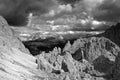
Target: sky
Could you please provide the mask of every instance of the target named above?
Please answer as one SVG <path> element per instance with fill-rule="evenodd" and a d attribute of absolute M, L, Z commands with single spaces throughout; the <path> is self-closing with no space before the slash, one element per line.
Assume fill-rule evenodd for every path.
<path fill-rule="evenodd" d="M 28 13 L 32 12 L 35 13 L 39 13 L 39 15 L 46 13 L 54 6 L 58 5 L 56 1 L 54 0 L 0 0 L 0 15 L 2 15 L 8 22 L 9 23 L 15 25 L 19 25 L 24 24 L 28 21 L 27 20 Z"/>
<path fill-rule="evenodd" d="M 32 12 L 37 15 L 42 16 L 40 15 L 50 16 L 54 17 L 59 16 L 66 14 L 80 14 L 84 12 L 93 19 L 99 21 L 103 21 L 112 23 L 116 23 L 120 21 L 120 0 L 0 0 L 0 15 L 1 15 L 7 19 L 7 21 L 13 24 L 15 23 L 20 24 L 24 24 L 25 21 L 26 23 L 26 19 L 28 15 L 28 13 Z"/>
<path fill-rule="evenodd" d="M 119 22 L 120 20 L 120 7 L 119 3 L 120 5 L 120 0 L 98 0 L 100 1 L 96 0 L 84 0 L 84 2 L 86 5 L 86 7 L 90 15 L 95 19 L 99 21 L 103 21 L 114 22 Z"/>
<path fill-rule="evenodd" d="M 92 17 L 96 20 L 100 21 L 113 22 L 119 22 L 120 20 L 120 0 L 74 0 L 76 1 L 71 0 L 70 1 L 71 4 L 71 1 L 73 1 L 74 4 L 76 9 L 79 11 L 81 11 L 81 8 L 85 10 L 88 14 L 88 15 Z M 65 1 L 69 1 L 70 0 L 65 0 Z M 74 7 L 73 10 L 74 12 Z"/>
<path fill-rule="evenodd" d="M 97 21 L 104 22 L 108 23 L 113 24 L 120 22 L 120 0 L 59 0 L 55 2 L 55 6 L 52 6 L 48 12 L 47 14 L 50 16 L 51 15 L 53 17 L 59 17 L 63 15 L 67 15 L 68 13 L 68 15 L 73 14 L 71 15 L 81 14 L 85 12 L 87 16 L 92 18 L 93 19 Z M 80 15 L 83 16 L 85 15 Z"/>

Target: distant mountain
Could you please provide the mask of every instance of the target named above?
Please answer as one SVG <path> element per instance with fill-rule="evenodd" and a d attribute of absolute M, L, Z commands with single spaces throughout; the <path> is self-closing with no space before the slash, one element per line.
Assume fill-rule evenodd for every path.
<path fill-rule="evenodd" d="M 112 26 L 108 29 L 104 32 L 106 33 L 104 33 L 99 36 L 103 36 L 109 39 L 115 43 L 119 46 L 120 46 L 120 23 L 116 23 L 118 24 Z"/>

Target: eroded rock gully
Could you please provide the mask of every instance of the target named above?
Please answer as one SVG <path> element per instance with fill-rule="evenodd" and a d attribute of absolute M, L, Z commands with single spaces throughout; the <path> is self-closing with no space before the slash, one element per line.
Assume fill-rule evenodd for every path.
<path fill-rule="evenodd" d="M 48 53 L 44 52 L 38 52 L 41 54 L 34 56 L 33 57 L 30 53 L 24 46 L 21 42 L 21 41 L 17 39 L 13 32 L 9 27 L 10 27 L 2 17 L 0 17 L 0 64 L 0 80 L 120 80 L 120 54 L 120 48 L 114 43 L 108 39 L 107 39 L 103 37 L 98 37 L 82 38 L 78 39 L 71 44 L 70 42 L 67 43 L 63 49 L 56 47 L 52 50 L 54 51 L 49 51 Z"/>

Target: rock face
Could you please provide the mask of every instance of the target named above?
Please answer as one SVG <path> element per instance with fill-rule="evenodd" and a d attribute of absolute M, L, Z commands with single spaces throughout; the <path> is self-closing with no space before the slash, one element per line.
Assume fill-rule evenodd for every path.
<path fill-rule="evenodd" d="M 118 56 L 116 58 L 115 65 L 113 73 L 114 74 L 113 77 L 114 77 L 113 80 L 120 80 L 120 54 L 118 54 Z"/>
<path fill-rule="evenodd" d="M 107 30 L 106 29 L 105 33 L 104 33 L 99 36 L 103 36 L 107 38 L 108 38 L 115 43 L 116 43 L 116 46 L 117 44 L 120 48 L 120 23 L 117 24 L 113 26 Z M 119 53 L 116 58 L 114 68 L 112 72 L 113 74 L 113 79 L 111 80 L 120 80 L 120 52 L 117 53 Z M 114 50 L 111 49 L 111 51 L 114 51 Z M 114 53 L 115 53 L 116 52 L 114 52 Z"/>
<path fill-rule="evenodd" d="M 99 36 L 103 36 L 109 39 L 115 43 L 116 43 L 116 46 L 117 44 L 120 48 L 120 23 L 117 24 L 113 26 L 107 30 L 106 29 L 105 33 L 104 33 Z M 113 80 L 120 80 L 120 54 L 118 54 L 116 58 L 113 72 L 113 78 L 114 76 Z M 119 51 L 118 53 L 120 53 Z M 112 50 L 111 49 L 111 51 L 112 51 Z"/>
<path fill-rule="evenodd" d="M 24 46 L 16 37 L 14 34 L 14 32 L 8 27 L 10 27 L 5 20 L 1 17 L 0 18 L 0 80 L 120 80 L 120 48 L 114 43 L 108 39 L 103 37 L 98 37 L 80 38 L 78 39 L 71 44 L 70 42 L 67 43 L 63 49 L 56 47 L 52 50 L 54 51 L 49 51 L 48 53 L 44 52 L 39 52 L 38 50 L 39 55 L 33 56 L 30 53 Z"/>
<path fill-rule="evenodd" d="M 37 70 L 37 69 L 36 58 L 30 55 L 29 51 L 25 48 L 23 44 L 15 37 L 13 32 L 9 27 L 5 20 L 1 17 L 0 18 L 0 80 L 34 80 L 42 78 L 47 77 L 47 75 L 43 73 L 41 72 L 43 71 Z"/>
<path fill-rule="evenodd" d="M 72 44 L 70 44 L 70 42 L 67 43 L 63 50 L 59 48 L 54 48 L 53 51 L 51 51 L 48 53 L 43 52 L 39 55 L 35 57 L 37 57 L 38 69 L 40 69 L 43 71 L 50 73 L 55 74 L 54 76 L 55 80 L 75 80 L 108 80 L 113 79 L 113 77 L 114 73 L 112 72 L 115 68 L 114 69 L 115 63 L 115 61 L 116 57 L 120 51 L 120 48 L 115 44 L 109 40 L 103 37 L 93 37 L 89 38 L 81 38 L 77 40 Z"/>
<path fill-rule="evenodd" d="M 15 37 L 14 32 L 10 29 L 10 25 L 9 27 L 7 23 L 5 20 L 6 19 L 3 19 L 0 15 L 0 42 L 2 46 L 2 44 L 6 44 L 10 47 L 13 47 L 18 49 L 26 53 L 29 53 L 29 51 L 27 51 L 23 44 L 20 42 L 20 40 Z"/>

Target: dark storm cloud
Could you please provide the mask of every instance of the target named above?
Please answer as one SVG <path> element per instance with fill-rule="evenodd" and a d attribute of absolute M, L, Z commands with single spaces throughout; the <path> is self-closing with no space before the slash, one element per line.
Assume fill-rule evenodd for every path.
<path fill-rule="evenodd" d="M 57 14 L 59 15 L 63 15 L 66 14 L 64 15 L 70 14 L 74 15 L 75 12 L 75 16 L 78 13 L 86 12 L 88 16 L 89 15 L 93 17 L 94 17 L 94 19 L 101 21 L 115 22 L 119 20 L 120 18 L 120 0 L 0 0 L 0 15 L 1 15 L 7 19 L 8 23 L 15 25 L 19 25 L 24 24 L 28 21 L 27 20 L 28 13 L 32 12 L 38 15 L 41 15 L 45 13 L 49 13 L 53 8 L 53 10 L 55 9 Z M 71 12 L 70 10 L 62 9 L 64 6 L 66 9 L 65 5 L 68 6 L 66 5 L 69 4 L 73 4 L 70 6 Z M 58 8 L 61 7 L 58 5 L 62 5 L 62 8 Z M 62 4 L 66 4 L 64 5 Z M 62 11 L 59 11 L 60 10 Z"/>
<path fill-rule="evenodd" d="M 29 12 L 39 13 L 39 15 L 45 13 L 47 13 L 52 6 L 57 5 L 57 2 L 52 0 L 0 0 L 0 15 L 2 15 L 8 22 L 9 23 L 15 25 L 19 25 L 23 24 L 27 21 L 26 19 Z"/>
<path fill-rule="evenodd" d="M 107 0 L 103 1 L 101 5 L 97 6 L 91 13 L 93 17 L 97 20 L 102 21 L 112 22 L 116 22 L 120 21 L 120 0 Z"/>
<path fill-rule="evenodd" d="M 47 13 L 53 6 L 57 6 L 59 3 L 55 0 L 27 0 L 29 1 L 29 5 L 28 10 L 28 12 L 30 8 L 32 12 L 33 9 L 33 11 L 37 11 L 42 14 L 43 13 Z"/>
<path fill-rule="evenodd" d="M 81 0 L 78 2 L 76 2 L 75 6 L 78 11 L 81 11 L 82 8 L 83 10 L 84 11 L 90 16 L 99 21 L 113 22 L 117 22 L 120 21 L 120 0 Z"/>
<path fill-rule="evenodd" d="M 64 4 L 73 4 L 77 2 L 78 1 L 82 1 L 80 0 L 57 0 L 60 2 Z"/>

